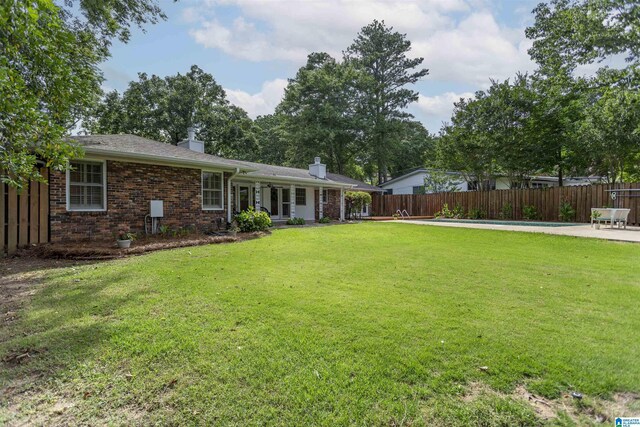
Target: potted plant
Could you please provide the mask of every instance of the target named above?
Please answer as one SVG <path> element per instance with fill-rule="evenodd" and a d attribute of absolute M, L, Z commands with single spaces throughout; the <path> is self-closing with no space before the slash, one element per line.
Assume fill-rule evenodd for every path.
<path fill-rule="evenodd" d="M 600 225 L 599 219 L 602 215 L 602 213 L 598 211 L 594 211 L 591 213 L 591 217 L 594 222 L 594 225 L 595 229 L 600 229 Z"/>
<path fill-rule="evenodd" d="M 122 230 L 118 233 L 117 238 L 117 244 L 119 248 L 129 248 L 131 243 L 135 238 L 135 233 L 133 233 L 127 230 Z"/>

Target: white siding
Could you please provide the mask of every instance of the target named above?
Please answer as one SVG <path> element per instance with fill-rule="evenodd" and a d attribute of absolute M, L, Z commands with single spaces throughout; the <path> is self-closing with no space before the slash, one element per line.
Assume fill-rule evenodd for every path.
<path fill-rule="evenodd" d="M 300 218 L 304 218 L 306 220 L 315 220 L 315 212 L 314 187 L 306 187 L 306 205 L 296 205 L 296 217 Z"/>
<path fill-rule="evenodd" d="M 427 172 L 423 172 L 421 173 L 417 173 L 397 180 L 389 184 L 383 184 L 379 186 L 386 190 L 389 189 L 393 189 L 393 195 L 408 194 L 413 194 L 413 187 L 423 186 L 425 177 L 427 176 Z M 460 181 L 458 185 L 458 191 L 467 191 L 468 187 L 466 182 Z"/>

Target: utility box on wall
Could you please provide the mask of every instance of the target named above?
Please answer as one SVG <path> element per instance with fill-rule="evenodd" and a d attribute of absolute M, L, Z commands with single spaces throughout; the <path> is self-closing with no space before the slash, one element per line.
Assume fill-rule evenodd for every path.
<path fill-rule="evenodd" d="M 159 218 L 163 217 L 163 201 L 161 200 L 151 200 L 150 205 L 150 216 L 153 218 Z"/>

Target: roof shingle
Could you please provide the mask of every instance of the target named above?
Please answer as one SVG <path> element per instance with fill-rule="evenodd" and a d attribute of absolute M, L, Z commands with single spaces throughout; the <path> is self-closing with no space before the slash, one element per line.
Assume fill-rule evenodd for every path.
<path fill-rule="evenodd" d="M 233 169 L 238 168 L 249 177 L 262 178 L 272 178 L 293 181 L 297 180 L 314 181 L 341 186 L 354 186 L 357 190 L 370 191 L 381 191 L 381 189 L 339 174 L 327 173 L 327 179 L 320 179 L 311 175 L 307 169 L 303 169 L 272 165 L 228 159 L 213 155 L 200 153 L 189 149 L 129 134 L 117 134 L 115 135 L 99 135 L 73 136 L 69 139 L 78 142 L 88 154 L 160 161 L 176 164 L 216 167 L 226 169 Z"/>

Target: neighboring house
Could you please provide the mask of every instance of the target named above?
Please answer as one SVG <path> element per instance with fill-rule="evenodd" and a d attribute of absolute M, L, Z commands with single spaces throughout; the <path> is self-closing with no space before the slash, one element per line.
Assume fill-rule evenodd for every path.
<path fill-rule="evenodd" d="M 85 157 L 71 162 L 72 169 L 64 173 L 51 171 L 49 180 L 50 208 L 50 241 L 112 236 L 124 227 L 140 232 L 150 227 L 151 202 L 161 209 L 159 223 L 173 227 L 190 227 L 207 232 L 231 220 L 233 213 L 254 206 L 256 210 L 268 210 L 273 221 L 285 221 L 289 218 L 296 217 L 311 221 L 327 216 L 344 221 L 344 192 L 361 186 L 375 192 L 381 189 L 340 175 L 328 173 L 318 157 L 308 170 L 260 164 L 222 158 L 204 153 L 204 143 L 195 140 L 191 130 L 188 139 L 176 146 L 131 135 L 97 135 L 71 137 L 84 148 Z"/>
<path fill-rule="evenodd" d="M 537 175 L 529 177 L 528 184 L 528 188 L 538 188 L 555 187 L 559 186 L 559 180 L 557 176 L 541 175 Z M 563 180 L 563 186 L 575 186 L 595 184 L 601 182 L 602 178 L 598 176 L 590 176 L 588 177 L 565 177 Z M 506 177 L 498 177 L 495 181 L 496 189 L 511 189 L 511 181 Z"/>
<path fill-rule="evenodd" d="M 420 168 L 403 175 L 390 180 L 379 186 L 386 192 L 386 194 L 400 195 L 405 194 L 425 194 L 425 179 L 432 169 Z M 455 172 L 443 172 L 450 177 L 452 183 L 456 183 L 457 191 L 469 191 L 468 184 L 460 174 Z"/>
<path fill-rule="evenodd" d="M 421 168 L 412 171 L 406 174 L 388 181 L 380 185 L 386 194 L 425 194 L 425 179 L 432 169 Z M 530 177 L 527 183 L 529 188 L 535 188 L 554 187 L 559 185 L 558 177 L 554 176 L 539 175 Z M 477 189 L 478 183 L 473 181 L 467 182 L 459 172 L 445 172 L 456 186 L 456 191 L 473 191 Z M 563 185 L 567 186 L 588 185 L 600 182 L 600 177 L 593 176 L 591 177 L 572 177 L 564 178 Z M 512 189 L 511 181 L 508 177 L 501 176 L 491 180 L 488 184 L 487 189 L 493 190 Z"/>

